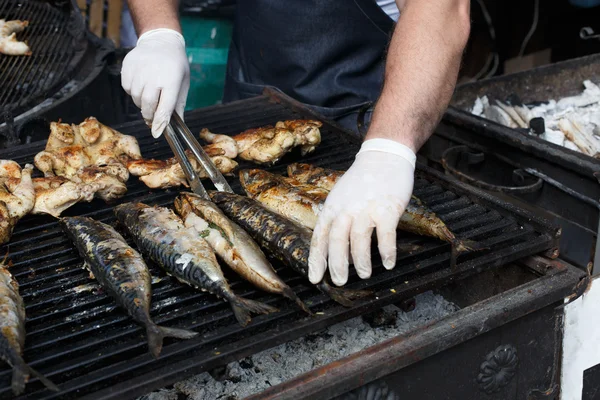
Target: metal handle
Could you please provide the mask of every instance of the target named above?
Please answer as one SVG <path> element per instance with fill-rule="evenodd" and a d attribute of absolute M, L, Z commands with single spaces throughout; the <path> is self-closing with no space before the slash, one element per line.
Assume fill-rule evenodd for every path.
<path fill-rule="evenodd" d="M 205 199 L 210 201 L 210 197 L 201 183 L 198 175 L 187 157 L 184 149 L 179 141 L 177 140 L 175 132 L 170 125 L 167 125 L 164 134 L 167 141 L 182 168 L 187 179 L 190 185 L 191 190 Z"/>
<path fill-rule="evenodd" d="M 172 126 L 178 130 L 186 143 L 194 155 L 198 160 L 207 173 L 217 189 L 226 192 L 233 193 L 233 191 L 221 173 L 216 167 L 210 158 L 202 148 L 186 125 L 178 114 L 174 112 L 171 119 Z"/>
<path fill-rule="evenodd" d="M 512 167 L 512 181 L 518 184 L 525 182 L 528 177 L 537 178 L 532 184 L 515 186 L 505 186 L 488 183 L 472 176 L 466 172 L 459 170 L 457 165 L 460 160 L 465 160 L 467 164 L 471 165 L 482 164 L 485 160 L 486 154 L 480 151 L 476 151 L 466 146 L 462 145 L 449 148 L 442 154 L 442 164 L 445 171 L 462 181 L 483 189 L 500 192 L 518 194 L 533 193 L 540 190 L 544 181 L 539 177 L 529 174 L 527 170 L 516 167 L 499 156 L 494 156 Z"/>

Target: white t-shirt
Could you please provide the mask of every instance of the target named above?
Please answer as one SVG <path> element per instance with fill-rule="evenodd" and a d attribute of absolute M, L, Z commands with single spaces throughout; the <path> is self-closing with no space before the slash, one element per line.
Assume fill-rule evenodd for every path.
<path fill-rule="evenodd" d="M 387 15 L 395 21 L 397 22 L 400 13 L 396 3 L 395 0 L 376 0 L 377 3 Z"/>

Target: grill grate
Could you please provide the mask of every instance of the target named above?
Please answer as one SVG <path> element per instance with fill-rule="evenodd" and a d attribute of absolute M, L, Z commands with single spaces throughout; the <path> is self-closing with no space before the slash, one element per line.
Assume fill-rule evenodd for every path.
<path fill-rule="evenodd" d="M 480 240 L 490 248 L 485 252 L 461 256 L 455 271 L 449 268 L 449 244 L 402 233 L 398 242 L 420 243 L 422 247 L 416 254 L 399 256 L 397 269 L 385 272 L 374 253 L 374 275 L 364 282 L 351 275 L 349 287 L 377 290 L 377 296 L 348 310 L 333 303 L 280 263 L 272 262 L 279 274 L 313 310 L 324 312 L 315 318 L 307 317 L 289 301 L 256 290 L 249 284 L 226 272 L 233 289 L 239 294 L 280 307 L 280 313 L 255 317 L 247 329 L 238 326 L 228 305 L 208 294 L 190 289 L 165 276 L 157 267 L 150 265 L 152 274 L 159 279 L 153 284 L 152 318 L 159 324 L 189 328 L 202 332 L 200 337 L 185 341 L 166 340 L 160 359 L 155 360 L 148 354 L 144 332 L 105 294 L 100 291 L 81 267 L 81 259 L 51 217 L 28 216 L 18 224 L 10 244 L 0 251 L 10 250 L 11 270 L 20 283 L 22 295 L 27 306 L 27 337 L 24 358 L 33 367 L 44 373 L 64 390 L 59 395 L 45 391 L 35 378 L 26 386 L 29 394 L 35 393 L 35 398 L 127 398 L 137 396 L 203 371 L 375 309 L 455 279 L 549 249 L 555 245 L 556 232 L 542 221 L 482 193 L 472 191 L 460 183 L 450 182 L 436 172 L 421 169 L 416 180 L 415 193 L 447 222 L 461 238 Z M 205 126 L 216 132 L 231 133 L 285 119 L 311 116 L 293 110 L 291 103 L 273 102 L 270 96 L 261 96 L 253 99 L 191 112 L 185 118 L 193 133 Z M 315 152 L 301 161 L 334 168 L 346 168 L 350 165 L 358 146 L 329 124 L 324 124 L 322 145 Z M 118 126 L 119 131 L 137 136 L 145 157 L 164 158 L 172 155 L 164 140 L 154 141 L 144 123 L 136 122 Z M 178 191 L 150 191 L 133 177 L 124 201 L 140 200 L 150 204 L 169 205 Z M 112 208 L 99 201 L 87 204 L 80 204 L 68 210 L 67 215 L 87 215 L 105 222 L 113 223 Z M 44 147 L 43 142 L 0 152 L 0 158 L 12 158 L 20 163 L 31 162 L 35 153 Z M 10 369 L 2 363 L 0 367 L 0 398 L 10 395 Z M 291 154 L 270 171 L 282 173 L 289 162 L 301 160 L 297 154 Z M 234 190 L 240 192 L 238 180 L 228 179 Z"/>
<path fill-rule="evenodd" d="M 85 48 L 84 41 L 77 41 L 83 34 L 83 30 L 77 26 L 69 13 L 52 6 L 47 2 L 31 0 L 0 0 L 0 18 L 7 20 L 13 20 L 17 19 L 29 21 L 29 26 L 22 32 L 17 35 L 17 39 L 27 42 L 32 52 L 31 56 L 14 56 L 0 55 L 0 106 L 5 112 L 9 111 L 14 115 L 27 106 L 34 106 L 48 97 L 62 84 L 64 84 L 73 68 L 73 63 Z"/>

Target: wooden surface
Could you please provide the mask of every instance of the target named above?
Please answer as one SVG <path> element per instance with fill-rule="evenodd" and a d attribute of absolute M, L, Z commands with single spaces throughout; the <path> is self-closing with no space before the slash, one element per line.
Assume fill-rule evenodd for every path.
<path fill-rule="evenodd" d="M 123 0 L 77 0 L 78 5 L 86 19 L 89 30 L 97 36 L 110 39 L 118 48 L 120 45 L 120 38 L 121 16 L 123 5 Z"/>

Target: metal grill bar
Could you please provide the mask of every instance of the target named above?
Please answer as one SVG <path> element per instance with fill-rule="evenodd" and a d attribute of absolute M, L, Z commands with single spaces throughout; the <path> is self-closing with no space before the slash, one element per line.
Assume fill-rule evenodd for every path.
<path fill-rule="evenodd" d="M 282 309 L 279 313 L 255 317 L 247 329 L 238 326 L 228 305 L 208 294 L 184 286 L 163 274 L 155 265 L 150 265 L 152 275 L 159 278 L 153 285 L 152 316 L 157 323 L 197 330 L 202 333 L 201 337 L 187 341 L 166 340 L 160 360 L 155 360 L 148 354 L 144 333 L 95 283 L 81 267 L 81 258 L 52 218 L 35 216 L 25 218 L 18 224 L 8 248 L 13 265 L 11 269 L 19 282 L 27 308 L 27 339 L 24 356 L 31 366 L 42 371 L 65 391 L 58 394 L 47 393 L 34 378 L 27 386 L 28 394 L 35 393 L 36 398 L 111 398 L 110 392 L 101 392 L 116 382 L 130 382 L 127 396 L 138 395 L 186 376 L 283 342 L 444 283 L 450 278 L 456 279 L 549 249 L 555 241 L 553 228 L 531 216 L 455 182 L 450 183 L 441 175 L 427 169 L 415 183 L 415 193 L 441 217 L 460 237 L 478 240 L 489 248 L 482 252 L 462 255 L 455 271 L 449 268 L 450 244 L 405 233 L 399 234 L 398 243 L 420 244 L 420 248 L 411 254 L 399 253 L 397 269 L 384 271 L 375 250 L 373 261 L 375 269 L 372 279 L 362 281 L 352 272 L 349 287 L 373 289 L 378 295 L 349 310 L 339 307 L 286 267 L 274 261 L 277 272 L 312 309 L 325 313 L 315 318 L 307 317 L 288 301 L 259 291 L 229 272 L 225 271 L 235 293 L 274 305 Z M 308 117 L 268 98 L 263 97 L 189 113 L 185 120 L 194 133 L 205 127 L 220 133 L 233 133 L 279 120 Z M 302 161 L 332 168 L 348 168 L 357 150 L 357 145 L 326 123 L 322 128 L 323 142 L 314 154 L 301 160 L 296 153 L 287 156 L 270 171 L 282 173 L 289 162 Z M 140 122 L 117 127 L 122 133 L 137 135 L 144 156 L 148 158 L 165 158 L 171 155 L 165 142 L 151 139 L 147 126 Z M 159 205 L 170 205 L 179 190 L 150 191 L 132 176 L 124 201 L 136 200 Z M 79 204 L 68 210 L 67 215 L 87 215 L 107 223 L 115 223 L 111 207 L 99 201 L 88 204 Z M 44 144 L 34 144 L 0 152 L 0 158 L 12 158 L 22 164 L 31 161 Z M 10 390 L 10 370 L 3 363 L 0 367 L 0 396 L 7 396 Z M 183 363 L 189 366 L 184 374 L 173 375 L 170 371 Z M 237 179 L 228 178 L 233 190 L 242 193 Z M 152 378 L 140 383 L 137 378 L 153 371 Z M 241 161 L 240 168 L 256 167 Z"/>

